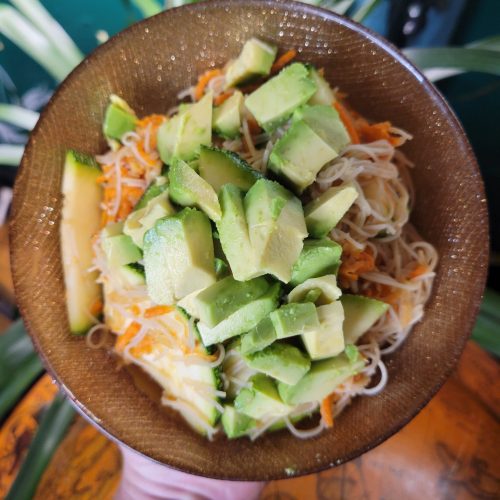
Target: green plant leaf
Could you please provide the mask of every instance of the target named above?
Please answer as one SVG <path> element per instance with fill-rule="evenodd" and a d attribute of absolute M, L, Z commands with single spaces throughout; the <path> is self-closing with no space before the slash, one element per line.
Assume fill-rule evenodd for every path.
<path fill-rule="evenodd" d="M 359 8 L 351 17 L 351 19 L 361 24 L 363 21 L 380 2 L 382 0 L 366 0 Z"/>
<path fill-rule="evenodd" d="M 36 490 L 39 481 L 44 471 L 58 446 L 66 434 L 68 428 L 75 416 L 75 411 L 71 405 L 60 393 L 54 400 L 46 412 L 43 416 L 34 438 L 28 450 L 26 457 L 10 490 L 6 497 L 6 500 L 28 500 L 32 498 Z"/>
<path fill-rule="evenodd" d="M 24 150 L 24 146 L 4 144 L 0 144 L 0 165 L 14 166 L 17 167 L 20 163 Z"/>
<path fill-rule="evenodd" d="M 39 113 L 29 110 L 20 106 L 5 104 L 0 104 L 0 121 L 2 121 L 10 123 L 26 130 L 32 130 L 37 122 L 39 117 Z"/>
<path fill-rule="evenodd" d="M 476 324 L 473 331 L 472 338 L 474 340 L 485 349 L 500 357 L 500 294 L 490 289 L 486 289 L 480 308 L 480 312 L 476 321 Z"/>
<path fill-rule="evenodd" d="M 22 365 L 31 356 L 36 355 L 34 349 L 31 339 L 26 332 L 23 335 L 13 341 L 0 351 L 0 392 L 3 392 L 11 381 L 12 375 L 16 371 L 18 366 Z"/>
<path fill-rule="evenodd" d="M 138 9 L 145 18 L 155 15 L 162 11 L 162 7 L 160 3 L 155 0 L 131 0 L 133 5 Z"/>

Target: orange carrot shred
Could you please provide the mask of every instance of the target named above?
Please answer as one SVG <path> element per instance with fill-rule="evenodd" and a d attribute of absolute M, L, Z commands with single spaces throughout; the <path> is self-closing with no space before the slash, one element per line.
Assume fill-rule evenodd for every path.
<path fill-rule="evenodd" d="M 321 403 L 320 409 L 320 413 L 323 420 L 327 428 L 333 427 L 333 415 L 332 410 L 333 394 L 330 395 L 323 399 Z"/>
<path fill-rule="evenodd" d="M 140 330 L 140 325 L 136 322 L 132 322 L 127 328 L 123 334 L 118 337 L 115 345 L 115 349 L 119 352 L 123 350 L 126 346 L 134 337 Z"/>
<path fill-rule="evenodd" d="M 291 49 L 280 56 L 274 63 L 271 68 L 271 74 L 273 74 L 279 71 L 280 70 L 287 64 L 296 57 L 297 53 L 296 49 Z"/>
<path fill-rule="evenodd" d="M 388 141 L 391 145 L 397 146 L 401 144 L 401 138 L 395 136 L 391 134 L 390 130 L 392 126 L 391 122 L 387 121 L 383 122 L 377 123 L 369 125 L 367 122 L 360 127 L 359 130 L 360 135 L 364 142 L 373 142 L 377 140 L 384 139 Z"/>
<path fill-rule="evenodd" d="M 90 313 L 94 316 L 95 316 L 99 315 L 102 312 L 103 308 L 103 302 L 99 299 L 98 299 L 91 305 L 90 309 Z"/>
<path fill-rule="evenodd" d="M 353 144 L 360 144 L 360 138 L 356 129 L 349 113 L 345 107 L 338 101 L 335 101 L 333 105 L 338 112 L 341 120 L 346 128 L 349 135 Z"/>
<path fill-rule="evenodd" d="M 173 307 L 164 305 L 157 305 L 159 306 L 154 306 L 145 310 L 144 316 L 145 318 L 149 318 L 169 313 L 173 310 Z"/>
<path fill-rule="evenodd" d="M 418 264 L 413 271 L 412 271 L 408 274 L 408 278 L 411 279 L 415 278 L 421 275 L 426 273 L 429 269 L 428 268 L 425 264 Z"/>
<path fill-rule="evenodd" d="M 130 306 L 126 308 L 133 314 L 137 316 L 139 315 L 141 311 L 139 306 L 135 305 L 137 304 L 133 304 Z"/>
<path fill-rule="evenodd" d="M 223 93 L 214 98 L 214 105 L 218 106 L 225 102 L 228 99 L 233 95 L 234 91 L 227 91 Z"/>
<path fill-rule="evenodd" d="M 219 69 L 214 69 L 206 72 L 199 77 L 198 82 L 195 88 L 194 95 L 196 101 L 200 100 L 203 96 L 204 91 L 209 82 L 215 77 L 220 76 L 223 72 Z"/>

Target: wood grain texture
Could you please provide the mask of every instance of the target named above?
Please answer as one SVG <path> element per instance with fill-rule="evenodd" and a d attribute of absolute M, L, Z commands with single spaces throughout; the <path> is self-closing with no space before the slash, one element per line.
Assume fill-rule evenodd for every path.
<path fill-rule="evenodd" d="M 131 27 L 97 49 L 62 84 L 46 108 L 29 141 L 16 184 L 11 225 L 12 261 L 16 294 L 23 316 L 47 367 L 79 408 L 108 434 L 160 462 L 191 473 L 218 478 L 258 480 L 282 478 L 290 468 L 298 475 L 326 469 L 354 458 L 383 441 L 411 419 L 428 401 L 453 370 L 473 325 L 485 280 L 488 250 L 488 227 L 484 190 L 477 166 L 461 127 L 440 95 L 396 50 L 365 29 L 330 13 L 301 4 L 265 1 L 233 2 L 216 0 L 166 12 Z M 193 433 L 178 416 L 161 410 L 140 392 L 123 372 L 118 373 L 106 353 L 88 349 L 82 339 L 70 338 L 67 323 L 58 234 L 61 203 L 60 184 L 65 149 L 73 148 L 90 153 L 102 152 L 101 119 L 111 91 L 125 98 L 139 114 L 162 112 L 174 103 L 177 91 L 194 82 L 197 74 L 236 55 L 245 39 L 253 35 L 277 42 L 282 49 L 297 48 L 300 60 L 312 62 L 325 69 L 327 77 L 350 95 L 350 102 L 365 115 L 377 120 L 388 120 L 416 135 L 405 150 L 416 165 L 414 173 L 418 202 L 412 218 L 422 234 L 438 248 L 441 259 L 431 300 L 426 309 L 425 320 L 415 328 L 405 345 L 388 360 L 389 383 L 385 391 L 375 398 L 359 398 L 338 420 L 334 429 L 304 443 L 283 432 L 267 436 L 257 442 L 217 440 L 211 443 Z"/>

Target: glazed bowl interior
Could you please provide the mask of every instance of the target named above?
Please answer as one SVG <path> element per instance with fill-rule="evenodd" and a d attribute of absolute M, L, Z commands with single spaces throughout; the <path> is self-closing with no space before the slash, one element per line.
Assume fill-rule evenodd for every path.
<path fill-rule="evenodd" d="M 487 263 L 488 233 L 486 206 L 481 178 L 475 161 L 461 127 L 439 94 L 391 45 L 358 25 L 331 13 L 299 3 L 262 1 L 233 2 L 216 0 L 168 11 L 130 27 L 96 50 L 64 81 L 43 113 L 29 141 L 17 179 L 11 225 L 12 266 L 17 296 L 26 324 L 48 369 L 81 411 L 115 439 L 160 462 L 191 473 L 216 478 L 262 480 L 314 472 L 347 461 L 372 448 L 398 430 L 424 406 L 453 370 L 471 329 L 483 289 Z M 423 236 L 439 249 L 440 261 L 432 295 L 427 305 L 424 320 L 416 326 L 402 347 L 388 358 L 389 384 L 379 396 L 357 398 L 338 419 L 334 428 L 313 439 L 304 442 L 283 431 L 264 436 L 257 441 L 216 439 L 213 443 L 191 431 L 178 416 L 161 408 L 139 390 L 126 372 L 117 370 L 114 361 L 105 351 L 88 349 L 84 339 L 70 337 L 65 309 L 59 237 L 62 168 L 65 149 L 72 148 L 97 155 L 106 148 L 101 132 L 103 114 L 110 92 L 124 97 L 139 115 L 164 112 L 176 102 L 176 93 L 196 81 L 197 75 L 211 67 L 219 67 L 238 53 L 244 41 L 253 35 L 278 44 L 283 49 L 297 48 L 299 60 L 324 68 L 327 79 L 348 94 L 351 105 L 373 120 L 389 120 L 415 136 L 403 149 L 416 165 L 413 171 L 417 202 L 411 218 Z"/>

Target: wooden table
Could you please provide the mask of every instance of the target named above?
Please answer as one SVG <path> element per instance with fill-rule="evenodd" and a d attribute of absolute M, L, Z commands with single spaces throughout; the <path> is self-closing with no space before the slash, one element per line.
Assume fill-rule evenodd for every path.
<path fill-rule="evenodd" d="M 356 499 L 414 500 L 433 499 L 500 499 L 500 369 L 498 363 L 474 343 L 469 342 L 460 361 L 458 369 L 424 410 L 400 432 L 373 450 L 347 464 L 322 473 L 289 480 L 269 482 L 260 497 L 265 500 Z M 60 499 L 111 499 L 118 484 L 121 472 L 121 459 L 117 447 L 84 420 L 78 417 L 47 468 L 38 487 L 36 498 L 41 500 Z M 55 396 L 56 388 L 46 374 L 34 386 L 0 429 L 0 499 L 4 496 L 16 473 L 37 426 L 35 415 Z M 5 228 L 0 228 L 0 284 L 11 290 L 8 262 L 7 241 Z M 0 319 L 0 329 L 8 323 Z"/>

